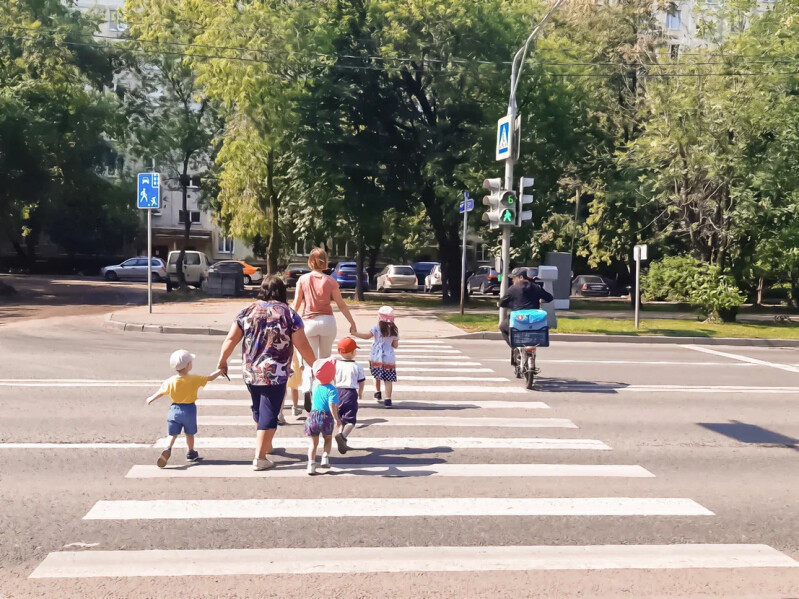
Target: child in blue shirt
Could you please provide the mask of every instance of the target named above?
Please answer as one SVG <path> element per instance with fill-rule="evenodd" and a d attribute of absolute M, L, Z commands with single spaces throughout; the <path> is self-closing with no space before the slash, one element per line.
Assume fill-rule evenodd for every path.
<path fill-rule="evenodd" d="M 332 384 L 336 374 L 335 361 L 329 358 L 317 360 L 314 364 L 312 369 L 313 375 L 318 383 L 314 388 L 312 399 L 312 408 L 305 424 L 305 433 L 310 439 L 310 444 L 308 452 L 308 460 L 307 472 L 310 476 L 316 473 L 316 465 L 315 461 L 320 434 L 324 440 L 324 448 L 321 460 L 320 467 L 325 468 L 330 468 L 329 456 L 332 446 L 332 435 L 334 427 L 340 427 L 341 423 L 338 412 L 339 395 L 336 389 Z"/>

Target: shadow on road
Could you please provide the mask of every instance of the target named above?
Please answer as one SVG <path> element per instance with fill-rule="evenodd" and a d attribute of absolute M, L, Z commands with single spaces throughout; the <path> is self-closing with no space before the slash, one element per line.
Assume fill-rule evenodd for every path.
<path fill-rule="evenodd" d="M 756 425 L 744 423 L 735 420 L 724 423 L 698 423 L 699 426 L 737 441 L 743 443 L 756 445 L 786 447 L 793 449 L 799 449 L 797 446 L 798 440 L 764 428 Z"/>
<path fill-rule="evenodd" d="M 619 389 L 628 387 L 629 383 L 611 382 L 602 382 L 586 381 L 574 379 L 556 378 L 543 377 L 536 379 L 535 386 L 536 390 L 552 393 L 575 393 L 598 394 L 614 394 Z"/>

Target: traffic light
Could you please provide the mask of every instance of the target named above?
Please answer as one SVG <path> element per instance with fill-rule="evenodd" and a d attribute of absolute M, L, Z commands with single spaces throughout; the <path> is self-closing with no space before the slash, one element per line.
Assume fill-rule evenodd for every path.
<path fill-rule="evenodd" d="M 500 204 L 502 197 L 502 179 L 497 178 L 485 179 L 483 183 L 483 188 L 489 191 L 489 195 L 483 197 L 482 204 L 489 207 L 483 215 L 483 221 L 488 222 L 491 229 L 497 229 L 500 225 Z"/>
<path fill-rule="evenodd" d="M 516 226 L 517 222 L 517 202 L 515 192 L 509 190 L 501 191 L 500 205 L 499 224 L 502 226 Z"/>
<path fill-rule="evenodd" d="M 519 202 L 517 216 L 516 226 L 522 226 L 523 223 L 532 219 L 532 210 L 524 210 L 525 206 L 533 202 L 533 193 L 525 194 L 525 190 L 534 186 L 534 178 L 528 177 L 521 177 L 519 183 Z"/>

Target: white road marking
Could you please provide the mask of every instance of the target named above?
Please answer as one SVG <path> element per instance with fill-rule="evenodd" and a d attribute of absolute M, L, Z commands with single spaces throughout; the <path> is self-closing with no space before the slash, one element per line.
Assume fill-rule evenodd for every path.
<path fill-rule="evenodd" d="M 767 545 L 682 544 L 677 545 L 522 546 L 366 547 L 170 550 L 51 552 L 29 578 L 157 577 L 298 574 L 351 574 L 374 573 L 514 571 L 636 569 L 763 568 L 796 568 L 799 562 Z"/>
<path fill-rule="evenodd" d="M 433 346 L 444 345 L 450 341 L 446 339 L 409 339 L 401 338 L 400 341 L 403 345 L 407 344 L 420 345 L 429 345 Z M 368 340 L 357 340 L 355 341 L 361 344 L 367 344 L 371 342 Z M 340 339 L 334 339 L 334 345 L 337 344 Z"/>
<path fill-rule="evenodd" d="M 381 418 L 375 417 L 371 418 L 361 415 L 358 425 L 358 429 L 388 426 L 456 427 L 499 428 L 579 428 L 572 421 L 562 418 L 489 418 L 429 417 L 420 416 Z M 214 415 L 206 416 L 201 415 L 198 419 L 199 426 L 255 426 L 252 416 L 218 416 Z M 369 422 L 377 418 L 377 422 Z"/>
<path fill-rule="evenodd" d="M 63 545 L 63 548 L 90 548 L 99 546 L 99 543 L 95 542 L 96 543 L 74 542 Z"/>
<path fill-rule="evenodd" d="M 363 437 L 351 438 L 352 451 L 364 451 L 376 449 L 430 449 L 432 454 L 436 448 L 463 449 L 568 450 L 611 450 L 609 446 L 599 440 L 587 439 L 511 438 L 447 437 Z M 254 437 L 196 437 L 195 447 L 201 449 L 253 449 L 256 441 Z M 274 443 L 277 448 L 296 449 L 308 449 L 308 437 L 277 437 Z M 151 446 L 156 448 L 165 446 L 168 438 L 160 438 Z M 176 442 L 175 447 L 185 448 L 185 438 L 181 437 Z"/>
<path fill-rule="evenodd" d="M 132 443 L 45 443 L 23 442 L 21 443 L 0 443 L 0 449 L 125 449 L 148 448 L 152 446 L 150 444 Z"/>
<path fill-rule="evenodd" d="M 339 467 L 335 462 L 338 458 L 334 458 L 333 467 L 317 471 L 322 474 L 328 473 L 338 476 L 346 476 L 419 477 L 433 476 L 438 477 L 601 477 L 626 478 L 651 478 L 656 476 L 639 465 L 588 465 L 566 464 L 461 464 L 439 463 L 426 465 L 342 463 Z M 216 464 L 206 463 L 195 466 L 159 468 L 155 465 L 134 465 L 127 474 L 126 478 L 242 478 L 279 477 L 298 478 L 307 477 L 304 464 L 290 467 L 280 467 L 267 472 L 254 472 L 250 464 Z"/>
<path fill-rule="evenodd" d="M 451 349 L 441 349 L 435 348 L 431 349 L 413 348 L 405 348 L 401 346 L 395 350 L 395 353 L 400 354 L 415 353 L 420 354 L 424 353 L 431 354 L 462 354 L 461 350 Z"/>
<path fill-rule="evenodd" d="M 493 400 L 486 401 L 452 400 L 433 400 L 425 401 L 395 400 L 394 409 L 410 409 L 432 407 L 439 407 L 443 409 L 469 409 L 473 408 L 486 409 L 549 409 L 548 405 L 542 402 L 509 401 Z M 251 407 L 251 400 L 245 399 L 201 399 L 196 402 L 198 406 L 235 407 Z M 384 409 L 370 398 L 361 401 L 360 409 L 373 408 Z"/>
<path fill-rule="evenodd" d="M 537 363 L 542 364 L 586 364 L 609 365 L 642 365 L 665 366 L 724 366 L 745 367 L 756 366 L 751 364 L 728 362 L 698 362 L 676 361 L 649 361 L 627 360 L 581 360 L 559 359 L 545 359 L 537 358 Z M 508 362 L 507 358 L 502 360 L 495 360 L 501 362 Z M 487 361 L 496 361 L 494 360 L 484 360 Z"/>
<path fill-rule="evenodd" d="M 723 357 L 748 363 L 777 369 L 794 373 L 799 373 L 799 368 L 789 365 L 770 362 L 736 354 L 729 353 L 711 349 L 695 345 L 681 345 L 680 347 L 691 350 Z"/>
<path fill-rule="evenodd" d="M 555 498 L 453 497 L 437 498 L 354 498 L 332 498 L 319 497 L 310 499 L 287 499 L 173 500 L 99 500 L 82 519 L 92 520 L 220 519 L 224 518 L 247 519 L 308 518 L 323 513 L 326 518 L 365 517 L 410 517 L 573 516 L 713 516 L 712 512 L 689 498 L 637 498 L 615 497 Z"/>
<path fill-rule="evenodd" d="M 449 384 L 433 385 L 408 385 L 403 382 L 409 377 L 403 377 L 400 371 L 400 382 L 395 385 L 394 399 L 401 398 L 404 394 L 423 393 L 449 393 L 490 395 L 525 395 L 529 397 L 533 394 L 520 385 L 516 386 L 456 385 Z M 232 384 L 228 383 L 218 384 L 212 383 L 206 386 L 206 390 L 218 392 L 232 392 L 247 393 L 247 386 L 240 384 Z M 373 383 L 369 382 L 366 388 L 373 389 Z M 457 403 L 473 403 L 468 400 L 464 400 Z M 464 379 L 456 379 L 462 382 Z"/>

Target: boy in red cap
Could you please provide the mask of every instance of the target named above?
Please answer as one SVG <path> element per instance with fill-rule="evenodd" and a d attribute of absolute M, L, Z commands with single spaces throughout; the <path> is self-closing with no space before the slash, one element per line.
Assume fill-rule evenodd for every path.
<path fill-rule="evenodd" d="M 356 425 L 358 408 L 358 401 L 362 398 L 365 382 L 365 373 L 362 367 L 354 360 L 358 346 L 352 338 L 346 337 L 340 340 L 337 347 L 340 356 L 336 361 L 336 371 L 335 384 L 339 397 L 339 403 L 338 410 L 341 423 L 335 437 L 339 452 L 343 455 L 350 449 L 347 445 L 347 438 Z"/>
<path fill-rule="evenodd" d="M 323 435 L 324 447 L 320 467 L 325 468 L 330 468 L 329 456 L 332 446 L 332 437 L 334 425 L 341 427 L 338 411 L 339 398 L 337 390 L 332 384 L 336 374 L 335 360 L 327 358 L 317 360 L 314 364 L 312 370 L 313 376 L 318 382 L 313 391 L 312 408 L 305 424 L 305 434 L 311 439 L 308 454 L 309 461 L 306 472 L 310 475 L 316 474 L 316 465 L 315 461 L 319 437 Z"/>

